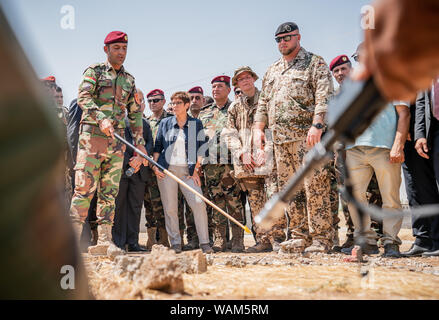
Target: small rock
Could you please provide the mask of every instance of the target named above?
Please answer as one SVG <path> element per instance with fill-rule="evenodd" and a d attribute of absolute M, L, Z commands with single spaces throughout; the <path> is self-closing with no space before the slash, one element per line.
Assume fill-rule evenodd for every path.
<path fill-rule="evenodd" d="M 89 254 L 94 256 L 99 255 L 107 255 L 107 251 L 109 247 L 109 244 L 97 244 L 99 245 L 91 246 L 88 248 L 88 252 Z"/>

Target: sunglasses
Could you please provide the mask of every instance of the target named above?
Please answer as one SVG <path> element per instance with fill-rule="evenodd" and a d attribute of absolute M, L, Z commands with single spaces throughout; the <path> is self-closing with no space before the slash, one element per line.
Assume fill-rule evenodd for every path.
<path fill-rule="evenodd" d="M 286 42 L 289 42 L 292 38 L 293 37 L 298 36 L 298 34 L 293 34 L 295 35 L 289 35 L 277 37 L 275 39 L 276 42 L 279 43 L 283 40 Z"/>
<path fill-rule="evenodd" d="M 151 104 L 152 103 L 157 103 L 165 99 L 160 99 L 156 98 L 158 99 L 150 99 L 146 100 L 149 101 L 147 102 Z"/>
<path fill-rule="evenodd" d="M 236 92 L 235 90 L 235 95 L 241 95 L 242 93 L 242 91 L 238 90 Z"/>

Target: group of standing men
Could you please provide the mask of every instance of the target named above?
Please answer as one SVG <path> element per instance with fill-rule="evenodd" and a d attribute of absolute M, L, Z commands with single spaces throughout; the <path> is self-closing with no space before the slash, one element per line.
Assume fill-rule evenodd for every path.
<path fill-rule="evenodd" d="M 351 65 L 347 56 L 340 56 L 333 60 L 329 68 L 323 59 L 300 46 L 301 36 L 296 23 L 288 22 L 279 26 L 275 33 L 275 39 L 282 57 L 270 66 L 264 77 L 260 92 L 254 84 L 258 77 L 250 67 L 239 67 L 232 78 L 224 75 L 212 79 L 213 102 L 205 105 L 203 88 L 197 86 L 189 90 L 190 104 L 189 117 L 201 120 L 207 139 L 207 144 L 202 165 L 196 169 L 201 178 L 201 189 L 204 195 L 239 222 L 245 223 L 245 193 L 253 219 L 272 194 L 282 189 L 302 164 L 307 151 L 320 142 L 326 128 L 325 121 L 328 103 L 334 93 L 331 70 L 341 86 L 347 73 L 339 70 Z M 96 196 L 97 245 L 115 251 L 123 249 L 128 243 L 128 251 L 143 251 L 138 242 L 138 227 L 143 201 L 146 212 L 148 248 L 157 242 L 168 246 L 168 234 L 170 230 L 163 211 L 162 199 L 152 165 L 135 153 L 127 153 L 125 145 L 114 137 L 115 132 L 127 138 L 145 154 L 151 155 L 160 122 L 173 114 L 164 110 L 165 94 L 161 89 L 152 90 L 146 96 L 152 115 L 145 121 L 142 117 L 145 104 L 142 92 L 135 87 L 134 78 L 123 68 L 128 42 L 127 35 L 122 32 L 111 32 L 104 41 L 108 62 L 90 66 L 85 72 L 79 89 L 78 104 L 82 111 L 79 129 L 78 151 L 75 167 L 75 185 L 70 212 L 79 235 L 89 214 L 90 202 Z M 292 252 L 329 252 L 338 242 L 338 195 L 331 188 L 331 177 L 335 170 L 327 166 L 316 168 L 306 177 L 302 187 L 282 217 L 266 230 L 252 222 L 256 245 L 247 249 L 247 252 L 285 251 Z M 395 105 L 399 116 L 397 121 L 394 107 L 389 105 L 389 120 L 395 129 L 384 147 L 394 166 L 373 163 L 385 157 L 371 153 L 383 150 L 383 145 L 370 145 L 370 140 L 375 142 L 376 132 L 368 134 L 367 143 L 348 146 L 347 152 L 341 155 L 351 168 L 356 161 L 368 162 L 373 169 L 353 176 L 355 194 L 362 198 L 374 173 L 382 189 L 383 207 L 400 209 L 398 190 L 400 182 L 399 170 L 408 129 L 408 109 L 403 102 Z M 211 208 L 208 212 L 210 246 L 216 253 L 227 250 L 230 228 L 232 253 L 245 251 L 243 229 L 226 218 Z M 184 249 L 195 249 L 199 246 L 195 226 L 194 215 L 181 195 L 178 200 L 181 242 L 185 223 L 188 242 Z M 383 239 L 387 256 L 398 256 L 400 220 L 383 220 Z M 360 233 L 358 218 L 343 207 L 349 226 L 348 240 L 342 248 L 349 254 L 353 246 L 353 229 Z M 376 252 L 376 234 L 368 232 L 369 245 L 365 251 L 371 253 Z M 124 171 L 131 166 L 143 183 L 133 183 Z M 235 88 L 236 98 L 232 103 L 228 97 L 231 91 L 231 81 Z M 125 217 L 130 214 L 136 217 L 133 221 Z M 363 224 L 370 226 L 370 219 Z"/>

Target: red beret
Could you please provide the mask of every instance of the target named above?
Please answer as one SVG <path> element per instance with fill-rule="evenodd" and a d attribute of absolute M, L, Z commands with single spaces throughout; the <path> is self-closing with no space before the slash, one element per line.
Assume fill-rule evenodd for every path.
<path fill-rule="evenodd" d="M 128 38 L 126 33 L 119 31 L 112 31 L 114 32 L 110 32 L 106 37 L 104 41 L 104 44 L 109 45 L 107 44 L 118 43 L 126 43 L 128 42 Z"/>
<path fill-rule="evenodd" d="M 329 67 L 331 72 L 335 67 L 336 67 L 343 64 L 350 62 L 349 58 L 345 55 L 342 55 L 338 56 L 332 60 Z"/>
<path fill-rule="evenodd" d="M 230 77 L 223 75 L 222 76 L 218 76 L 214 78 L 211 82 L 211 84 L 215 83 L 216 82 L 223 82 L 229 85 L 230 87 Z"/>
<path fill-rule="evenodd" d="M 203 95 L 204 94 L 203 89 L 199 86 L 197 86 L 192 88 L 187 92 L 190 93 L 199 93 Z"/>
<path fill-rule="evenodd" d="M 54 76 L 49 76 L 43 79 L 40 79 L 43 81 L 54 82 L 55 84 L 56 80 Z"/>
<path fill-rule="evenodd" d="M 155 89 L 151 91 L 147 94 L 147 98 L 149 98 L 151 96 L 160 95 L 164 96 L 164 92 L 162 90 L 158 89 Z"/>

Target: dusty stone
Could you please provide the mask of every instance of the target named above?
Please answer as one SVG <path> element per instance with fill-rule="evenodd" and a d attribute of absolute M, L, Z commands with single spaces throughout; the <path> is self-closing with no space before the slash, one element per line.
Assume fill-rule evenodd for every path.
<path fill-rule="evenodd" d="M 108 253 L 106 253 L 109 258 L 113 260 L 114 260 L 114 258 L 118 256 L 125 255 L 125 251 L 117 247 L 116 245 L 112 244 L 108 247 L 107 252 Z"/>
<path fill-rule="evenodd" d="M 99 244 L 95 246 L 92 246 L 88 247 L 88 253 L 91 255 L 95 255 L 93 256 L 100 255 L 107 255 L 108 247 L 109 249 L 109 244 Z"/>
<path fill-rule="evenodd" d="M 225 265 L 228 266 L 242 268 L 246 266 L 246 262 L 241 260 L 240 257 L 236 256 L 232 256 L 234 257 L 228 257 L 230 258 L 226 260 Z"/>
<path fill-rule="evenodd" d="M 184 273 L 193 274 L 198 274 L 203 273 L 207 271 L 207 263 L 206 256 L 201 250 L 194 250 L 181 253 L 177 256 L 179 269 Z"/>
<path fill-rule="evenodd" d="M 121 266 L 126 265 L 127 274 L 130 269 L 133 274 L 132 279 L 143 288 L 157 290 L 169 293 L 184 293 L 184 285 L 182 275 L 182 271 L 180 270 L 177 256 L 174 251 L 172 251 L 163 246 L 154 245 L 152 249 L 152 253 L 143 257 L 132 257 L 142 262 L 133 262 L 136 260 L 121 260 Z M 137 268 L 136 263 L 141 265 Z"/>
<path fill-rule="evenodd" d="M 140 267 L 143 262 L 143 257 L 118 256 L 117 256 L 114 261 L 115 261 L 114 270 L 116 275 L 123 277 L 127 277 L 129 280 L 133 280 L 134 275 Z"/>

